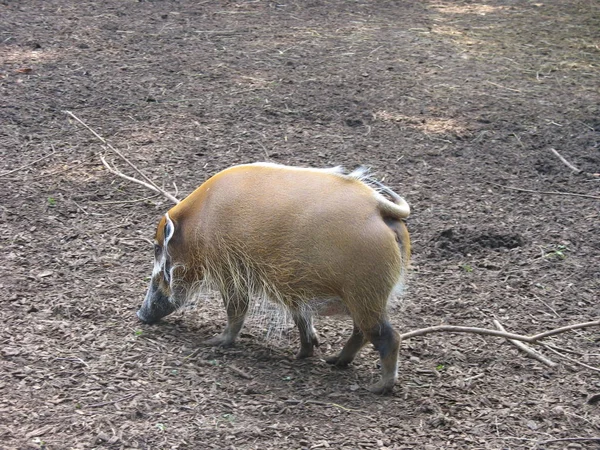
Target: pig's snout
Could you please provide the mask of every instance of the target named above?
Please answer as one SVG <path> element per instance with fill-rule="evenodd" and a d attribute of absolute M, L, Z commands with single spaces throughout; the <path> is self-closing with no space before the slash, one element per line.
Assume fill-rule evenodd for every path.
<path fill-rule="evenodd" d="M 163 294 L 156 284 L 151 282 L 142 306 L 136 313 L 139 320 L 147 324 L 153 324 L 157 322 L 162 318 L 174 312 L 177 308 L 176 304 L 167 296 Z"/>
<path fill-rule="evenodd" d="M 136 314 L 139 320 L 147 324 L 152 324 L 156 322 L 157 321 L 152 321 L 147 318 L 143 315 L 141 308 L 140 310 L 138 310 Z"/>

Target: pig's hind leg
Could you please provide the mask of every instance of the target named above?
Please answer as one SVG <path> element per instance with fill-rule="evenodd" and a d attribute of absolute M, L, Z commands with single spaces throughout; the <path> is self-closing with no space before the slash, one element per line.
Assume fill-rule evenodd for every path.
<path fill-rule="evenodd" d="M 313 323 L 313 319 L 311 311 L 308 310 L 304 311 L 298 311 L 293 314 L 293 319 L 299 330 L 301 347 L 296 356 L 297 359 L 302 359 L 314 356 L 314 346 L 319 347 L 319 341 Z"/>
<path fill-rule="evenodd" d="M 374 327 L 365 332 L 366 337 L 374 346 L 379 353 L 380 357 L 382 375 L 380 381 L 368 387 L 368 390 L 377 394 L 385 394 L 390 393 L 393 389 L 397 379 L 397 365 L 401 339 L 399 333 L 393 329 L 388 320 L 384 319 Z"/>
<path fill-rule="evenodd" d="M 326 358 L 327 363 L 340 367 L 347 367 L 354 359 L 358 353 L 367 342 L 365 336 L 355 322 L 352 334 L 344 346 L 342 350 L 338 355 Z"/>

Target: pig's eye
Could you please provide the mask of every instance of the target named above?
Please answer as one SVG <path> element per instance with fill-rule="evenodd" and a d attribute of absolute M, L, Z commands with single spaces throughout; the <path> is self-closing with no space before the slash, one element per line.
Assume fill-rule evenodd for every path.
<path fill-rule="evenodd" d="M 161 252 L 161 248 L 158 244 L 154 244 L 154 254 L 155 258 L 157 258 L 159 257 Z"/>

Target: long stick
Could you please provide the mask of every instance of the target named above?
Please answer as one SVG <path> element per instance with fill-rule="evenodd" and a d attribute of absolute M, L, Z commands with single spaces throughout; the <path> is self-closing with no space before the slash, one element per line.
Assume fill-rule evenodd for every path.
<path fill-rule="evenodd" d="M 128 177 L 115 169 L 110 171 L 130 181 L 134 181 L 147 187 L 153 186 L 152 190 L 160 193 L 176 204 L 180 202 L 177 198 L 172 195 L 158 186 L 131 162 L 119 151 L 109 143 L 101 136 L 73 113 L 70 111 L 65 110 L 64 113 L 70 116 L 82 125 L 104 144 L 108 148 L 116 154 L 122 159 L 136 172 L 143 178 L 147 181 L 146 182 L 130 177 Z M 103 159 L 103 163 L 106 167 L 107 165 Z"/>
<path fill-rule="evenodd" d="M 578 174 L 582 172 L 582 170 L 577 168 L 564 158 L 558 151 L 553 148 L 550 148 L 551 152 L 555 154 L 561 161 L 562 162 L 574 172 Z"/>
<path fill-rule="evenodd" d="M 511 339 L 527 342 L 531 342 L 530 337 L 501 331 L 481 328 L 460 326 L 441 325 L 410 331 L 401 335 L 401 339 L 403 340 L 438 332 L 466 333 L 486 335 Z"/>
<path fill-rule="evenodd" d="M 538 445 L 547 444 L 551 443 L 560 442 L 583 442 L 585 441 L 600 442 L 600 437 L 573 437 L 571 438 L 549 439 L 550 440 L 539 441 L 535 444 Z"/>
<path fill-rule="evenodd" d="M 542 344 L 541 344 L 544 348 L 573 363 L 594 371 L 599 372 L 600 372 L 600 368 L 595 367 L 581 362 L 575 359 L 563 354 L 552 348 L 546 345 Z"/>
<path fill-rule="evenodd" d="M 551 330 L 532 336 L 532 341 L 537 341 L 541 339 L 568 331 L 583 328 L 591 327 L 596 326 L 600 326 L 600 320 L 596 320 L 594 321 L 574 324 L 567 326 Z"/>
<path fill-rule="evenodd" d="M 592 195 L 575 193 L 566 192 L 550 191 L 538 191 L 526 189 L 507 186 L 487 181 L 487 183 L 496 186 L 506 189 L 511 190 L 530 193 L 539 194 L 551 195 L 574 196 L 579 197 L 596 199 L 600 200 L 600 196 L 596 196 Z"/>
<path fill-rule="evenodd" d="M 53 152 L 49 154 L 39 158 L 27 164 L 21 166 L 9 171 L 0 174 L 0 178 L 5 176 L 21 170 L 29 167 L 35 164 L 56 154 L 56 151 L 53 151 Z"/>
<path fill-rule="evenodd" d="M 401 335 L 401 339 L 407 339 L 437 332 L 469 333 L 499 337 L 516 340 L 529 343 L 535 343 L 541 339 L 568 331 L 576 329 L 598 326 L 600 326 L 600 320 L 595 321 L 575 324 L 551 330 L 531 336 L 527 336 L 483 328 L 458 326 L 444 325 L 435 326 L 411 331 Z"/>
<path fill-rule="evenodd" d="M 558 363 L 556 363 L 542 355 L 527 345 L 522 342 L 512 339 L 508 339 L 509 342 L 519 349 L 524 352 L 531 357 L 537 360 L 550 367 L 556 367 Z M 496 327 L 501 331 L 506 331 L 502 325 L 498 320 L 494 319 L 493 322 Z"/>
<path fill-rule="evenodd" d="M 104 402 L 95 404 L 86 405 L 87 408 L 95 408 L 117 403 L 122 401 L 127 400 L 139 394 L 137 393 L 133 393 L 124 397 L 111 401 Z"/>
<path fill-rule="evenodd" d="M 157 189 L 154 185 L 151 185 L 141 180 L 129 176 L 124 174 L 113 167 L 112 168 L 101 154 L 100 156 L 101 161 L 108 171 L 120 177 L 133 182 L 141 185 L 151 190 L 164 195 L 168 197 L 168 198 L 176 203 L 179 203 L 179 200 L 172 196 L 168 192 Z"/>

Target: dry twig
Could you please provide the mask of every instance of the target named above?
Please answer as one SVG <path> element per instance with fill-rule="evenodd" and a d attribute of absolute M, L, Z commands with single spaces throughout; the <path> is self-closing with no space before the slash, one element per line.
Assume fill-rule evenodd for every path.
<path fill-rule="evenodd" d="M 540 445 L 558 442 L 582 442 L 587 441 L 600 442 L 600 437 L 573 437 L 571 438 L 567 438 L 551 439 L 537 442 L 536 445 Z"/>
<path fill-rule="evenodd" d="M 101 161 L 108 171 L 122 178 L 133 182 L 141 185 L 151 190 L 156 192 L 161 193 L 171 200 L 177 204 L 180 201 L 167 192 L 161 189 L 142 181 L 124 174 L 117 169 L 113 167 L 111 167 L 102 154 L 100 156 Z"/>
<path fill-rule="evenodd" d="M 501 85 L 497 83 L 486 80 L 487 83 L 494 86 L 510 91 L 520 93 L 521 91 L 517 89 L 516 89 Z"/>
<path fill-rule="evenodd" d="M 534 342 L 540 340 L 544 338 L 563 333 L 563 332 L 578 329 L 586 328 L 596 326 L 600 326 L 600 319 L 593 321 L 587 322 L 574 324 L 554 329 L 532 336 L 530 342 Z"/>
<path fill-rule="evenodd" d="M 575 196 L 577 197 L 590 198 L 600 200 L 600 196 L 596 196 L 587 194 L 573 193 L 568 192 L 548 191 L 538 191 L 526 189 L 507 186 L 487 181 L 487 183 L 495 186 L 510 190 L 532 193 L 536 194 L 551 195 Z"/>
<path fill-rule="evenodd" d="M 78 362 L 89 368 L 89 365 L 82 359 L 78 357 L 57 357 L 53 360 L 64 361 Z"/>
<path fill-rule="evenodd" d="M 229 365 L 229 368 L 234 372 L 241 376 L 242 378 L 250 380 L 254 378 L 241 369 L 233 365 Z"/>
<path fill-rule="evenodd" d="M 341 409 L 350 412 L 362 412 L 362 410 L 356 409 L 348 408 L 339 404 L 335 403 L 312 400 L 307 400 L 301 403 L 307 404 L 311 404 L 323 406 L 340 408 Z"/>
<path fill-rule="evenodd" d="M 551 367 L 556 366 L 556 363 L 544 357 L 529 347 L 520 343 L 525 342 L 532 344 L 537 344 L 578 365 L 594 371 L 600 372 L 600 369 L 580 362 L 561 353 L 542 343 L 538 342 L 542 339 L 572 330 L 598 326 L 600 326 L 600 320 L 589 322 L 574 324 L 546 331 L 535 335 L 527 336 L 510 333 L 506 332 L 500 323 L 494 320 L 494 324 L 503 331 L 472 327 L 441 325 L 415 330 L 405 333 L 400 336 L 402 340 L 437 332 L 468 333 L 506 338 L 512 343 L 534 358 Z"/>
<path fill-rule="evenodd" d="M 181 201 L 157 185 L 149 178 L 120 152 L 89 126 L 70 111 L 62 111 L 66 114 L 70 116 L 82 125 L 104 144 L 104 146 L 112 151 L 124 161 L 146 181 L 142 181 L 124 174 L 116 169 L 109 166 L 105 159 L 101 155 L 100 157 L 103 163 L 111 173 L 130 181 L 140 184 L 156 192 L 160 193 L 176 204 L 177 204 Z"/>
<path fill-rule="evenodd" d="M 535 359 L 550 367 L 556 367 L 556 363 L 542 355 L 527 345 L 522 342 L 512 339 L 507 340 L 516 347 Z M 506 331 L 502 325 L 498 320 L 494 319 L 493 322 L 497 329 L 501 331 Z"/>
<path fill-rule="evenodd" d="M 594 367 L 587 364 L 581 362 L 575 359 L 565 355 L 556 350 L 550 346 L 542 344 L 540 344 L 541 346 L 563 358 L 573 363 L 594 371 L 599 372 L 600 372 L 600 368 Z"/>
<path fill-rule="evenodd" d="M 6 172 L 0 174 L 0 178 L 5 176 L 16 172 L 29 167 L 35 164 L 56 154 L 56 151 L 53 151 L 53 152 L 49 154 L 39 158 L 29 163 L 16 168 Z"/>
<path fill-rule="evenodd" d="M 86 405 L 87 408 L 95 408 L 117 403 L 131 398 L 139 394 L 137 393 L 133 393 L 126 396 L 116 400 L 99 403 L 96 404 Z"/>
<path fill-rule="evenodd" d="M 536 343 L 541 339 L 571 330 L 591 327 L 600 326 L 600 320 L 595 321 L 575 324 L 551 330 L 531 336 L 527 336 L 483 328 L 445 325 L 440 325 L 411 331 L 401 335 L 402 340 L 437 332 L 469 333 L 499 337 L 516 340 L 529 343 Z"/>
<path fill-rule="evenodd" d="M 562 162 L 574 172 L 578 174 L 582 172 L 583 171 L 579 169 L 567 161 L 558 151 L 553 148 L 550 148 L 551 152 L 555 154 L 561 161 Z"/>
<path fill-rule="evenodd" d="M 93 201 L 91 202 L 99 205 L 120 204 L 124 204 L 137 203 L 147 201 L 154 199 L 159 196 L 157 195 L 159 194 L 148 197 L 141 198 L 130 200 L 126 200 L 104 201 Z"/>

